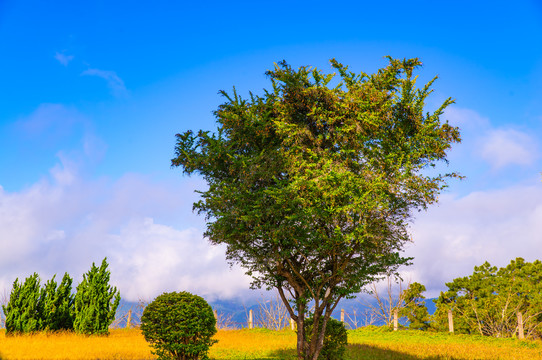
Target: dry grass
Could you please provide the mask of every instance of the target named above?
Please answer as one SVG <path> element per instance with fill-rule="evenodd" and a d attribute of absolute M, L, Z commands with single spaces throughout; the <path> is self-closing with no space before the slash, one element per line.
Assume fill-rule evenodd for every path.
<path fill-rule="evenodd" d="M 91 359 L 155 359 L 146 341 L 138 330 L 131 330 L 117 329 L 111 331 L 110 336 L 84 336 L 68 332 L 64 333 L 50 334 L 39 333 L 34 335 L 10 336 L 6 337 L 3 330 L 0 334 L 0 353 L 3 359 L 30 359 L 34 360 L 51 359 L 57 360 L 68 359 L 86 360 Z"/>
<path fill-rule="evenodd" d="M 70 332 L 51 334 L 40 333 L 33 335 L 11 336 L 6 337 L 4 331 L 0 331 L 0 354 L 3 359 L 26 359 L 39 360 L 52 359 L 56 360 L 65 359 L 90 360 L 101 359 L 125 359 L 129 360 L 142 359 L 140 360 L 157 358 L 151 354 L 151 349 L 138 329 L 118 329 L 112 330 L 108 337 L 78 335 Z M 211 348 L 209 356 L 213 359 L 244 359 L 283 358 L 282 354 L 283 350 L 295 348 L 295 333 L 288 331 L 274 331 L 257 329 L 251 330 L 223 330 L 218 332 L 214 338 L 220 341 Z"/>
<path fill-rule="evenodd" d="M 346 356 L 348 360 L 378 360 L 382 359 L 397 360 L 463 360 L 502 359 L 527 360 L 542 359 L 542 343 L 538 341 L 520 341 L 513 339 L 500 339 L 430 333 L 411 331 L 388 332 L 374 329 L 349 331 L 349 344 Z M 112 330 L 109 337 L 89 337 L 68 333 L 46 335 L 42 334 L 6 337 L 0 330 L 0 352 L 3 359 L 79 359 L 83 360 L 110 359 L 156 359 L 139 330 L 135 329 L 129 330 Z M 212 359 L 218 360 L 241 359 L 295 359 L 295 333 L 287 330 L 275 331 L 261 329 L 243 330 L 220 330 L 215 337 L 219 342 L 212 347 L 209 354 Z"/>

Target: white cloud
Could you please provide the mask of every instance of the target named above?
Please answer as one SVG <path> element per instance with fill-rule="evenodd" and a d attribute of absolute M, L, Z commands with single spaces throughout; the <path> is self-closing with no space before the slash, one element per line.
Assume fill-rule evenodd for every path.
<path fill-rule="evenodd" d="M 479 131 L 479 129 L 484 129 L 490 127 L 490 122 L 488 118 L 481 115 L 475 111 L 470 109 L 457 107 L 458 106 L 449 106 L 445 111 L 444 118 L 449 120 L 450 124 L 454 126 L 458 126 L 462 131 L 467 131 L 472 130 Z"/>
<path fill-rule="evenodd" d="M 60 162 L 50 171 L 50 175 L 24 190 L 10 193 L 0 188 L 0 290 L 9 288 L 16 277 L 22 279 L 37 271 L 46 280 L 56 273 L 60 276 L 67 271 L 77 284 L 93 262 L 99 263 L 104 257 L 108 257 L 112 274 L 112 284 L 118 287 L 126 300 L 151 299 L 163 291 L 188 290 L 210 298 L 219 297 L 233 297 L 248 290 L 249 279 L 237 268 L 230 270 L 226 262 L 223 248 L 210 246 L 202 235 L 202 230 L 194 227 L 204 223 L 193 222 L 189 229 L 180 229 L 157 222 L 156 218 L 167 218 L 171 213 L 178 214 L 179 218 L 191 216 L 191 199 L 187 200 L 180 185 L 170 186 L 163 183 L 153 183 L 141 175 L 128 174 L 115 181 L 104 179 L 86 180 L 81 174 L 80 164 L 65 156 L 60 156 Z"/>
<path fill-rule="evenodd" d="M 185 290 L 202 295 L 209 299 L 217 296 L 226 297 L 236 297 L 240 291 L 246 291 L 249 287 L 249 280 L 238 267 L 230 270 L 225 261 L 224 248 L 211 246 L 203 237 L 200 230 L 193 228 L 182 230 L 177 230 L 172 227 L 154 223 L 151 218 L 134 220 L 122 228 L 119 234 L 110 236 L 112 269 L 116 279 L 123 284 L 123 291 L 126 297 L 133 299 L 167 291 Z"/>
<path fill-rule="evenodd" d="M 71 60 L 72 61 L 74 58 L 74 56 L 72 55 L 67 55 L 63 53 L 56 52 L 54 58 L 61 64 L 65 66 L 67 66 Z"/>
<path fill-rule="evenodd" d="M 106 80 L 107 84 L 111 91 L 113 95 L 119 97 L 127 95 L 127 90 L 125 86 L 124 81 L 115 73 L 117 72 L 90 68 L 82 72 L 81 75 L 88 76 L 96 76 Z"/>
<path fill-rule="evenodd" d="M 522 257 L 528 261 L 540 260 L 540 246 L 542 239 L 542 183 L 537 178 L 532 184 L 491 191 L 475 192 L 463 197 L 458 198 L 451 195 L 443 196 L 439 206 L 431 208 L 415 220 L 412 229 L 414 243 L 407 247 L 406 255 L 414 257 L 414 265 L 404 269 L 406 275 L 412 277 L 412 281 L 417 281 L 427 285 L 429 297 L 438 296 L 440 290 L 445 290 L 445 283 L 456 278 L 472 274 L 474 267 L 487 261 L 496 266 L 504 266 L 517 257 Z"/>
<path fill-rule="evenodd" d="M 536 138 L 532 135 L 515 128 L 494 126 L 489 119 L 472 110 L 453 106 L 446 110 L 445 117 L 451 124 L 460 128 L 462 143 L 454 146 L 449 157 L 452 164 L 459 163 L 464 167 L 470 168 L 471 174 L 489 170 L 495 171 L 505 169 L 511 166 L 518 166 L 527 167 L 532 166 L 539 157 L 539 148 Z"/>
<path fill-rule="evenodd" d="M 520 165 L 527 166 L 533 164 L 537 157 L 538 153 L 535 141 L 528 134 L 512 129 L 496 129 L 491 131 L 482 139 L 481 150 L 481 157 L 490 163 L 493 169 L 500 169 L 510 165 Z"/>

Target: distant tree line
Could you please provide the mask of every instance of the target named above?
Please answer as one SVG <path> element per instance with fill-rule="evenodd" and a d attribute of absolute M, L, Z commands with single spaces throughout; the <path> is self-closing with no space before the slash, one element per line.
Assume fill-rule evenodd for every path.
<path fill-rule="evenodd" d="M 96 267 L 94 263 L 89 271 L 83 275 L 83 281 L 77 286 L 75 294 L 72 290 L 73 279 L 66 272 L 59 285 L 55 279 L 56 275 L 42 286 L 40 277 L 36 272 L 21 282 L 17 278 L 14 282 L 7 305 L 2 306 L 5 317 L 5 328 L 8 335 L 46 331 L 72 330 L 83 334 L 96 334 L 103 335 L 108 334 L 108 329 L 115 317 L 116 310 L 120 301 L 120 294 L 116 287 L 109 286 L 110 275 L 106 259 L 104 259 L 100 267 Z"/>
<path fill-rule="evenodd" d="M 498 337 L 512 337 L 517 331 L 518 323 L 517 314 L 522 313 L 523 326 L 527 337 L 542 338 L 542 262 L 538 260 L 530 263 L 521 258 L 517 258 L 504 268 L 493 267 L 487 262 L 480 266 L 475 267 L 472 275 L 455 279 L 451 282 L 446 284 L 449 290 L 441 293 L 438 299 L 434 300 L 437 306 L 437 310 L 433 316 L 433 325 L 437 330 L 447 329 L 447 310 L 452 310 L 454 314 L 454 331 L 461 333 L 486 335 Z"/>
<path fill-rule="evenodd" d="M 398 311 L 399 316 L 407 319 L 408 327 L 412 329 L 436 331 L 449 331 L 448 314 L 451 309 L 453 315 L 454 333 L 467 334 L 475 334 L 499 337 L 514 337 L 518 332 L 518 313 L 521 313 L 522 323 L 526 337 L 542 338 L 542 262 L 538 260 L 531 263 L 527 262 L 522 258 L 515 258 L 507 267 L 499 268 L 491 265 L 487 262 L 480 266 L 476 266 L 472 275 L 458 278 L 446 284 L 448 290 L 441 293 L 437 299 L 433 300 L 436 305 L 436 310 L 434 314 L 430 315 L 425 304 L 425 298 L 422 294 L 426 289 L 424 285 L 417 283 L 410 284 L 406 290 L 400 292 L 399 298 L 395 302 L 388 310 L 390 319 L 394 311 Z M 390 322 L 385 323 L 391 326 Z"/>
<path fill-rule="evenodd" d="M 415 282 L 409 284 L 404 290 L 402 281 L 398 281 L 399 289 L 395 288 L 393 275 L 387 276 L 387 288 L 383 288 L 376 283 L 370 284 L 365 290 L 372 295 L 373 301 L 359 300 L 366 310 L 360 311 L 353 308 L 351 312 L 343 314 L 345 325 L 352 329 L 362 326 L 382 324 L 392 328 L 396 311 L 400 322 L 398 327 L 429 331 L 449 331 L 448 312 L 452 311 L 454 326 L 454 333 L 463 334 L 475 334 L 498 337 L 512 337 L 518 334 L 518 313 L 520 313 L 525 336 L 532 338 L 542 338 L 542 262 L 538 260 L 530 263 L 521 258 L 517 258 L 501 269 L 491 265 L 487 262 L 480 266 L 476 266 L 472 275 L 457 278 L 446 284 L 447 290 L 442 292 L 438 298 L 433 300 L 436 306 L 435 312 L 431 316 L 426 305 L 426 300 L 423 294 L 426 290 L 425 285 Z M 291 326 L 288 313 L 280 299 L 264 299 L 258 303 L 254 321 L 255 326 L 277 330 Z M 235 322 L 231 314 L 217 313 L 217 328 L 222 329 L 233 329 L 246 326 L 246 322 Z"/>

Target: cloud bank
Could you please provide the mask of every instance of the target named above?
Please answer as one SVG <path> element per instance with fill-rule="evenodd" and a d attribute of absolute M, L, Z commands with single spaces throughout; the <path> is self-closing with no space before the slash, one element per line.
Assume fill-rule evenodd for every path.
<path fill-rule="evenodd" d="M 455 107 L 451 107 L 446 110 L 445 116 L 451 124 L 460 128 L 463 140 L 461 144 L 452 148 L 450 160 L 462 162 L 458 166 L 468 164 L 472 165 L 475 161 L 483 161 L 494 172 L 510 169 L 515 166 L 524 168 L 534 165 L 539 158 L 539 147 L 537 138 L 511 123 L 506 126 L 494 126 L 489 119 L 472 110 Z"/>
<path fill-rule="evenodd" d="M 481 141 L 481 157 L 488 162 L 493 169 L 497 170 L 511 165 L 528 166 L 533 164 L 537 157 L 537 147 L 535 141 L 526 133 L 512 129 L 495 129 L 488 132 Z"/>
<path fill-rule="evenodd" d="M 56 273 L 60 276 L 66 271 L 72 275 L 77 284 L 93 262 L 99 263 L 104 257 L 108 258 L 112 275 L 112 284 L 118 287 L 125 300 L 151 299 L 164 291 L 186 290 L 211 298 L 223 298 L 236 297 L 248 289 L 249 280 L 239 268 L 230 269 L 226 262 L 223 248 L 209 245 L 197 223 L 191 227 L 178 229 L 171 225 L 161 224 L 157 219 L 171 213 L 177 213 L 179 217 L 190 216 L 191 202 L 183 198 L 186 192 L 164 183 L 156 183 L 139 174 L 127 174 L 114 181 L 106 178 L 87 180 L 82 177 L 78 169 L 81 165 L 61 156 L 58 164 L 50 170 L 50 174 L 23 191 L 9 193 L 0 188 L 0 289 L 9 289 L 15 278 L 23 279 L 37 271 L 45 281 Z"/>
<path fill-rule="evenodd" d="M 429 298 L 438 296 L 440 291 L 445 289 L 445 283 L 456 278 L 472 274 L 473 268 L 487 261 L 499 267 L 505 266 L 515 257 L 522 257 L 530 262 L 540 258 L 539 250 L 542 239 L 542 180 L 540 173 L 538 139 L 515 126 L 494 126 L 489 119 L 470 109 L 450 107 L 445 114 L 453 125 L 460 127 L 463 141 L 452 150 L 449 159 L 456 169 L 468 177 L 458 185 L 459 192 L 443 193 L 438 204 L 419 214 L 412 224 L 413 243 L 407 246 L 405 254 L 414 257 L 413 266 L 403 269 L 404 278 L 420 282 L 427 286 Z M 527 177 L 514 179 L 516 171 L 521 169 Z"/>
<path fill-rule="evenodd" d="M 438 296 L 440 290 L 444 289 L 444 284 L 456 278 L 472 274 L 474 266 L 482 265 L 486 260 L 498 267 L 506 266 L 513 258 L 522 257 L 528 261 L 540 260 L 540 246 L 542 238 L 542 184 L 539 179 L 534 179 L 531 184 L 491 191 L 475 192 L 463 197 L 449 195 L 442 197 L 439 207 L 433 207 L 418 217 L 412 228 L 414 242 L 407 247 L 406 255 L 414 257 L 414 265 L 404 271 L 405 276 L 426 285 L 430 297 Z"/>
<path fill-rule="evenodd" d="M 249 280 L 238 267 L 230 268 L 225 260 L 224 248 L 211 246 L 203 237 L 204 219 L 192 214 L 193 189 L 200 186 L 191 181 L 171 183 L 154 181 L 142 174 L 128 173 L 116 179 L 89 176 L 92 172 L 91 165 L 105 155 L 107 147 L 92 130 L 91 122 L 75 110 L 58 104 L 43 104 L 31 115 L 16 124 L 31 139 L 58 138 L 51 146 L 58 146 L 64 138 L 80 137 L 77 151 L 57 151 L 57 162 L 41 180 L 21 190 L 10 192 L 0 189 L 0 290 L 9 289 L 15 277 L 24 278 L 37 271 L 45 279 L 68 272 L 79 282 L 92 263 L 108 257 L 112 274 L 112 281 L 126 300 L 150 299 L 165 291 L 186 290 L 205 296 L 209 299 L 235 297 L 249 294 Z M 452 278 L 471 274 L 474 266 L 487 261 L 496 266 L 504 266 L 517 256 L 532 261 L 539 257 L 542 228 L 542 185 L 538 169 L 535 176 L 510 186 L 443 194 L 439 204 L 418 215 L 412 226 L 413 243 L 407 246 L 405 255 L 414 257 L 414 265 L 402 270 L 405 280 L 417 281 L 426 285 L 428 298 L 436 296 Z M 468 109 L 452 108 L 447 117 L 462 128 L 465 140 L 450 156 L 461 172 L 463 165 L 475 168 L 484 176 L 495 179 L 514 167 L 536 168 L 539 157 L 536 138 L 519 130 L 493 126 L 488 119 Z"/>

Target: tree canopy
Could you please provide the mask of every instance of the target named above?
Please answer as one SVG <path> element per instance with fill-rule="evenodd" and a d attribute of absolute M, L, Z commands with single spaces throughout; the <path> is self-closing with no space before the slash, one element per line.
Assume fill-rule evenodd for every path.
<path fill-rule="evenodd" d="M 227 244 L 227 260 L 242 265 L 252 277 L 254 287 L 276 288 L 298 326 L 298 353 L 301 358 L 316 359 L 322 346 L 326 323 L 339 300 L 361 290 L 367 283 L 407 262 L 399 253 L 409 238 L 407 229 L 412 213 L 434 203 L 449 178 L 459 176 L 455 173 L 430 175 L 426 169 L 444 161 L 452 143 L 460 141 L 459 129 L 439 120 L 444 110 L 454 100 L 448 99 L 432 113 L 425 112 L 425 102 L 435 78 L 419 89 L 412 72 L 422 64 L 418 59 L 395 60 L 388 56 L 389 64 L 374 74 L 355 74 L 334 59 L 330 63 L 337 73 L 327 74 L 315 68 L 303 66 L 296 70 L 283 61 L 266 73 L 273 86 L 261 95 L 252 94 L 245 100 L 234 89 L 232 94 L 221 91 L 226 100 L 215 112 L 219 129 L 215 132 L 203 131 L 178 134 L 172 166 L 182 168 L 185 174 L 200 174 L 209 185 L 193 208 L 206 215 L 207 225 L 205 236 L 214 244 Z M 310 300 L 314 302 L 314 322 L 323 316 L 322 328 L 314 327 L 310 343 L 306 342 L 303 324 Z"/>
<path fill-rule="evenodd" d="M 84 334 L 88 334 L 109 335 L 109 325 L 114 321 L 116 312 L 120 302 L 120 293 L 117 288 L 109 285 L 110 277 L 110 272 L 108 268 L 107 258 L 104 258 L 99 268 L 93 262 L 91 268 L 87 273 L 83 274 L 83 280 L 77 287 L 77 291 L 74 300 L 74 311 L 73 325 L 76 332 Z"/>
<path fill-rule="evenodd" d="M 537 260 L 532 263 L 527 262 L 522 258 L 517 258 L 504 268 L 498 268 L 486 262 L 480 266 L 476 266 L 472 275 L 455 279 L 451 282 L 446 284 L 448 291 L 442 292 L 438 299 L 434 300 L 437 306 L 434 316 L 435 327 L 442 329 L 447 328 L 447 312 L 451 309 L 454 313 L 454 328 L 455 332 L 504 337 L 513 336 L 517 331 L 518 320 L 517 313 L 522 312 L 523 324 L 527 337 L 542 337 L 542 262 Z"/>
<path fill-rule="evenodd" d="M 427 330 L 430 326 L 430 317 L 425 301 L 425 297 L 421 294 L 426 291 L 426 287 L 420 283 L 414 282 L 409 285 L 407 289 L 402 292 L 402 298 L 404 305 L 401 311 L 401 316 L 406 316 L 408 320 L 410 329 Z"/>

